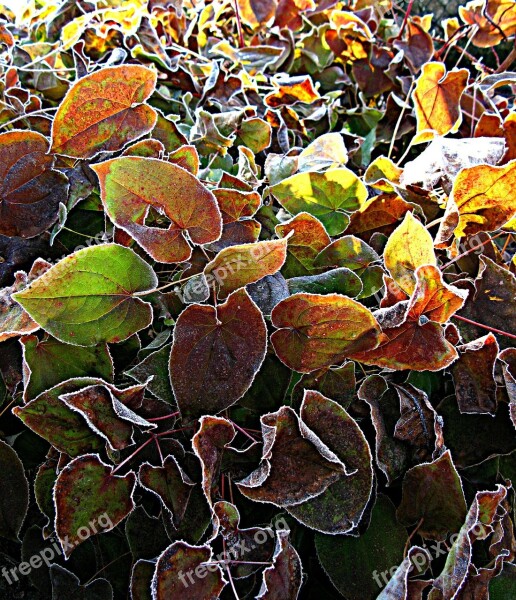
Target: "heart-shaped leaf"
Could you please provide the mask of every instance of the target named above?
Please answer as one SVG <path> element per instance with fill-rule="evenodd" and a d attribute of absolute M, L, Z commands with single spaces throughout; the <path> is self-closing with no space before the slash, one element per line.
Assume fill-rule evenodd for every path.
<path fill-rule="evenodd" d="M 109 217 L 115 225 L 125 231 L 138 242 L 155 261 L 167 263 L 181 262 L 189 259 L 192 251 L 185 235 L 195 244 L 205 244 L 216 241 L 220 236 L 222 229 L 222 220 L 215 197 L 196 177 L 178 165 L 152 158 L 130 157 L 120 157 L 91 166 L 100 180 L 102 202 Z M 145 223 L 151 209 L 157 213 L 156 227 Z M 166 218 L 167 229 L 157 225 L 162 218 Z"/>
<path fill-rule="evenodd" d="M 33 238 L 47 229 L 58 219 L 59 203 L 66 200 L 68 188 L 68 180 L 66 176 L 52 168 L 54 160 L 48 153 L 49 143 L 43 135 L 30 131 L 10 131 L 0 135 L 0 235 Z"/>
<path fill-rule="evenodd" d="M 271 187 L 271 192 L 286 210 L 295 215 L 304 211 L 318 218 L 324 225 L 329 235 L 336 236 L 343 232 L 349 223 L 349 213 L 359 209 L 367 198 L 367 189 L 360 179 L 351 171 L 344 166 L 321 173 L 314 171 L 309 171 L 296 174 Z"/>
<path fill-rule="evenodd" d="M 138 138 L 152 130 L 156 122 L 157 115 L 154 109 L 144 103 L 154 90 L 157 78 L 153 71 L 140 65 L 124 65 L 100 69 L 78 80 L 69 90 L 59 107 L 54 120 L 52 130 L 52 152 L 79 158 L 89 158 L 102 151 L 112 152 L 121 149 L 125 144 Z"/>
<path fill-rule="evenodd" d="M 82 249 L 66 257 L 33 282 L 29 287 L 14 295 L 15 299 L 40 326 L 62 342 L 76 345 L 89 346 L 105 342 L 118 342 L 126 339 L 139 330 L 149 325 L 152 318 L 152 307 L 133 295 L 137 292 L 152 290 L 157 284 L 157 278 L 148 264 L 131 250 L 115 244 L 106 244 Z"/>
<path fill-rule="evenodd" d="M 192 305 L 186 308 L 177 321 L 174 332 L 174 339 L 170 360 L 170 374 L 173 391 L 183 417 L 194 419 L 205 414 L 216 414 L 235 403 L 249 388 L 264 359 L 267 346 L 267 333 L 263 316 L 245 290 L 240 290 L 230 295 L 225 303 L 214 308 L 210 306 Z"/>
<path fill-rule="evenodd" d="M 93 454 L 86 454 L 73 460 L 62 470 L 57 479 L 54 490 L 56 509 L 56 532 L 65 556 L 68 557 L 76 547 L 95 533 L 112 529 L 130 513 L 134 507 L 132 496 L 136 481 L 135 473 L 130 472 L 123 476 L 114 475 L 112 467 L 102 462 L 98 456 Z"/>
<path fill-rule="evenodd" d="M 359 303 L 346 297 L 335 294 L 322 295 L 301 293 L 282 300 L 273 310 L 271 315 L 273 325 L 279 329 L 272 334 L 271 341 L 276 353 L 282 362 L 294 370 L 307 373 L 322 367 L 342 364 L 346 358 L 364 349 L 374 348 L 378 342 L 380 334 L 380 327 L 370 311 Z"/>

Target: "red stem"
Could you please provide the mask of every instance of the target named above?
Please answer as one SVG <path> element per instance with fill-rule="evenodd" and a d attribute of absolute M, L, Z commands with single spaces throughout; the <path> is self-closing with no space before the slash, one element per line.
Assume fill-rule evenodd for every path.
<path fill-rule="evenodd" d="M 237 22 L 237 26 L 239 42 L 239 47 L 244 49 L 245 45 L 242 26 L 239 8 L 238 4 L 238 0 L 233 0 L 235 14 Z"/>
<path fill-rule="evenodd" d="M 493 327 L 487 326 L 459 315 L 454 315 L 453 319 L 454 318 L 458 319 L 481 328 L 485 329 L 491 332 L 506 336 L 513 339 L 516 339 L 516 335 L 497 329 Z"/>
<path fill-rule="evenodd" d="M 180 412 L 178 411 L 176 412 L 168 415 L 157 417 L 147 419 L 147 421 L 152 422 L 160 421 L 172 418 L 180 415 Z"/>
<path fill-rule="evenodd" d="M 397 37 L 397 39 L 401 39 L 402 36 L 412 9 L 413 4 L 415 0 L 410 0 L 410 1 L 407 7 L 401 27 L 400 31 Z"/>

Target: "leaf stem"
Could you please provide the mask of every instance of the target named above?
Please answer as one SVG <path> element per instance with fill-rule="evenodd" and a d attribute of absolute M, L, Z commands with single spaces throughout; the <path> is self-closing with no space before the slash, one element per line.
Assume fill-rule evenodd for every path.
<path fill-rule="evenodd" d="M 238 2 L 238 0 L 233 0 L 234 9 L 236 18 L 238 34 L 239 41 L 239 45 L 240 49 L 245 47 L 245 43 L 244 39 L 242 26 L 240 12 Z"/>
<path fill-rule="evenodd" d="M 514 339 L 516 339 L 516 335 L 511 333 L 500 330 L 490 326 L 485 325 L 462 316 L 458 315 L 454 315 L 453 318 L 460 320 L 481 328 L 485 329 L 493 333 L 497 333 L 504 336 Z"/>
<path fill-rule="evenodd" d="M 199 272 L 188 277 L 170 282 L 162 286 L 150 290 L 138 292 L 134 292 L 131 296 L 144 296 L 149 295 L 162 290 L 184 282 L 189 280 L 194 277 L 199 275 Z"/>
<path fill-rule="evenodd" d="M 481 248 L 489 242 L 499 237 L 506 232 L 500 232 L 494 236 L 460 254 L 444 265 L 441 269 L 442 270 L 446 269 L 451 265 L 465 256 L 478 249 Z"/>
<path fill-rule="evenodd" d="M 400 30 L 400 31 L 396 39 L 400 40 L 402 36 L 410 15 L 414 1 L 415 0 L 410 0 L 406 10 L 405 13 Z"/>
<path fill-rule="evenodd" d="M 152 422 L 160 421 L 169 419 L 179 415 L 180 413 L 181 412 L 177 411 L 173 413 L 168 415 L 158 417 L 148 418 L 147 421 Z"/>

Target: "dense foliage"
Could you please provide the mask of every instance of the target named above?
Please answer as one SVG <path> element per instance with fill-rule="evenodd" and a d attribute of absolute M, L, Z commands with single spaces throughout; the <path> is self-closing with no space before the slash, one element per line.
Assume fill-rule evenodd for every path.
<path fill-rule="evenodd" d="M 30 0 L 1 7 L 0 38 L 0 515 L 0 598 L 111 600 L 297 599 L 506 600 L 516 597 L 514 497 L 516 438 L 516 265 L 513 236 L 516 231 L 516 113 L 514 109 L 516 4 L 513 0 L 474 0 L 460 7 L 458 15 L 440 23 L 390 0 Z"/>

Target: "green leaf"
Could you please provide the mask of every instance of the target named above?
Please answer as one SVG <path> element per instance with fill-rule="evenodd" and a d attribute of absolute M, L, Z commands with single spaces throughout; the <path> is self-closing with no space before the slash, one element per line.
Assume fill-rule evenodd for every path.
<path fill-rule="evenodd" d="M 138 292 L 152 290 L 157 284 L 157 278 L 150 266 L 130 249 L 114 244 L 106 244 L 82 249 L 66 257 L 38 278 L 27 288 L 13 296 L 40 326 L 62 342 L 82 346 L 91 346 L 106 342 L 117 342 L 125 340 L 137 331 L 149 325 L 152 319 L 151 305 L 134 296 Z"/>
<path fill-rule="evenodd" d="M 18 537 L 29 506 L 29 485 L 24 473 L 23 465 L 16 452 L 4 441 L 0 440 L 0 484 L 1 488 L 0 501 L 0 536 L 14 541 L 18 541 Z"/>
<path fill-rule="evenodd" d="M 319 173 L 315 171 L 309 171 L 291 176 L 270 188 L 271 192 L 285 209 L 294 215 L 304 211 L 318 218 L 326 228 L 329 235 L 334 236 L 341 234 L 346 228 L 349 222 L 348 214 L 360 208 L 367 198 L 367 188 L 353 172 L 346 168 L 342 167 Z"/>

